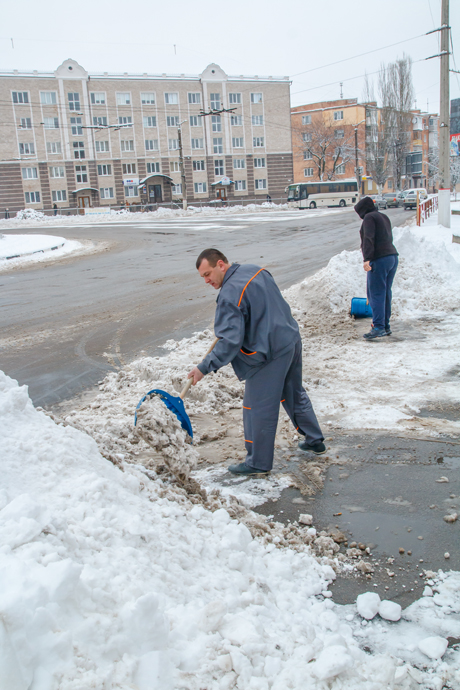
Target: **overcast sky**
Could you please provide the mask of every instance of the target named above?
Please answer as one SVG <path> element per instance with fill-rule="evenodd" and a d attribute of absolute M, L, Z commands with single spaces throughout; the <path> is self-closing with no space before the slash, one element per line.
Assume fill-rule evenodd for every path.
<path fill-rule="evenodd" d="M 118 0 L 84 0 L 67 3 L 62 0 L 18 0 L 3 4 L 0 31 L 0 70 L 25 70 L 52 71 L 67 58 L 73 58 L 90 72 L 198 74 L 211 62 L 216 62 L 230 75 L 289 76 L 292 80 L 292 106 L 339 98 L 341 80 L 344 98 L 363 97 L 363 73 L 375 77 L 381 64 L 391 62 L 406 53 L 414 59 L 413 76 L 418 108 L 439 113 L 439 59 L 424 59 L 439 52 L 438 35 L 425 36 L 426 32 L 440 26 L 441 0 L 347 0 L 232 0 L 220 3 L 213 0 L 190 0 L 130 2 Z M 451 57 L 451 68 L 460 69 L 460 0 L 450 0 L 450 18 L 456 68 Z M 451 74 L 451 98 L 460 98 L 460 74 Z"/>

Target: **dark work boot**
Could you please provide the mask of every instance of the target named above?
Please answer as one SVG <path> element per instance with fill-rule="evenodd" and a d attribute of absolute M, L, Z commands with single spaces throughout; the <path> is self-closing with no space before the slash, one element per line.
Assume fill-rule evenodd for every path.
<path fill-rule="evenodd" d="M 366 340 L 372 340 L 387 335 L 387 333 L 385 329 L 379 329 L 372 327 L 370 331 L 362 336 Z"/>
<path fill-rule="evenodd" d="M 228 467 L 228 471 L 235 475 L 246 476 L 263 476 L 268 474 L 271 470 L 262 470 L 248 466 L 245 462 L 243 462 L 237 465 L 231 465 Z"/>
<path fill-rule="evenodd" d="M 312 452 L 317 455 L 323 454 L 326 452 L 326 448 L 325 444 L 321 441 L 317 441 L 311 444 L 307 443 L 305 439 L 299 442 L 298 446 L 301 450 L 306 451 Z"/>

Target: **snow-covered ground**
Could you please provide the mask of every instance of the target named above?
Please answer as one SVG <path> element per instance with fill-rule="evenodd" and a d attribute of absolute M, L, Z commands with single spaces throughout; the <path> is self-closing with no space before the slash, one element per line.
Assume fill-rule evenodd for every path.
<path fill-rule="evenodd" d="M 0 501 L 0 688 L 11 690 L 164 689 L 169 690 L 287 690 L 400 690 L 460 688 L 460 650 L 447 646 L 448 638 L 460 638 L 460 573 L 430 573 L 423 597 L 401 612 L 396 604 L 380 602 L 373 591 L 361 596 L 354 605 L 336 606 L 326 589 L 340 563 L 326 541 L 320 557 L 314 528 L 300 525 L 292 529 L 297 538 L 288 542 L 279 526 L 265 527 L 229 497 L 188 491 L 157 474 L 142 460 L 148 447 L 189 474 L 197 455 L 174 420 L 156 418 L 155 406 L 145 408 L 139 419 L 141 430 L 133 431 L 133 412 L 138 401 L 150 388 L 179 391 L 189 366 L 199 361 L 213 335 L 206 331 L 184 341 L 166 343 L 167 357 L 139 359 L 101 382 L 99 395 L 57 423 L 33 407 L 25 388 L 0 373 L 0 463 L 2 478 Z M 431 220 L 420 229 L 413 227 L 394 230 L 401 261 L 394 288 L 394 336 L 375 343 L 364 342 L 348 314 L 351 296 L 365 296 L 365 280 L 359 252 L 345 252 L 333 258 L 326 268 L 286 293 L 304 333 L 304 378 L 320 418 L 332 427 L 381 428 L 457 434 L 459 423 L 418 417 L 417 410 L 433 403 L 458 403 L 460 274 L 460 246 L 450 244 L 451 234 Z M 195 386 L 185 404 L 193 422 L 194 415 L 223 415 L 241 405 L 242 387 L 228 367 Z"/>

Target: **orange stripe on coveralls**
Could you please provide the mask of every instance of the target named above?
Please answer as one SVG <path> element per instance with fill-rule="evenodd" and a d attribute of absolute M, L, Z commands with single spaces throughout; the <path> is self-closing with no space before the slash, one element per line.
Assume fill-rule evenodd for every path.
<path fill-rule="evenodd" d="M 253 443 L 253 442 L 249 440 L 245 440 L 245 442 L 249 443 Z"/>
<path fill-rule="evenodd" d="M 257 354 L 257 351 L 253 352 L 244 352 L 241 348 L 240 351 L 244 354 L 250 356 L 248 355 L 252 355 Z"/>
<path fill-rule="evenodd" d="M 243 409 L 251 410 L 253 408 L 249 407 L 243 406 Z"/>
<path fill-rule="evenodd" d="M 280 401 L 281 403 L 285 402 L 285 399 L 284 399 Z"/>
<path fill-rule="evenodd" d="M 250 282 L 262 271 L 266 269 L 262 268 L 246 283 L 246 284 L 244 287 L 240 297 L 240 299 L 237 306 L 239 307 L 240 305 L 245 291 Z"/>

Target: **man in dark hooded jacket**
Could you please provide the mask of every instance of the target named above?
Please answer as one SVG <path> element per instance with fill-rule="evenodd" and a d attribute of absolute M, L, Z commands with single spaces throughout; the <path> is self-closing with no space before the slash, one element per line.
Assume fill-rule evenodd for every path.
<path fill-rule="evenodd" d="M 377 210 L 372 198 L 365 196 L 353 208 L 363 220 L 360 230 L 361 242 L 361 249 L 363 256 L 363 266 L 367 274 L 367 295 L 372 310 L 373 320 L 371 331 L 362 336 L 367 340 L 372 340 L 379 337 L 391 335 L 390 323 L 392 294 L 391 290 L 398 263 L 398 253 L 393 243 L 391 224 L 389 217 Z"/>

